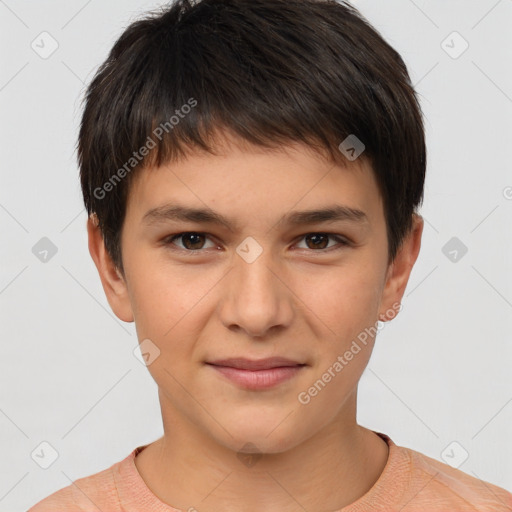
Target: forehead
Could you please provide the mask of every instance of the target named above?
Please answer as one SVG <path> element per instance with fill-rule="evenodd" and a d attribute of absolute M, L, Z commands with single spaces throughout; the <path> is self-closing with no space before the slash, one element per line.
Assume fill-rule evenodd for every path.
<path fill-rule="evenodd" d="M 382 214 L 382 202 L 371 165 L 368 160 L 361 157 L 350 163 L 334 162 L 325 154 L 299 143 L 269 149 L 238 140 L 229 139 L 215 147 L 215 154 L 204 152 L 190 153 L 181 160 L 139 170 L 133 181 L 127 203 L 127 216 L 132 220 L 141 221 L 149 211 L 173 203 L 225 213 L 246 220 L 257 215 L 272 224 L 282 218 L 285 212 L 338 204 L 354 211 L 363 211 L 369 219 Z"/>

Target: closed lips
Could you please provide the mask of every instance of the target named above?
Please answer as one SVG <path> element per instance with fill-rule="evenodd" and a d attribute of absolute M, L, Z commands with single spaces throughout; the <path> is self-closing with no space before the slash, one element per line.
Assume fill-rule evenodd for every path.
<path fill-rule="evenodd" d="M 305 363 L 301 363 L 287 358 L 277 357 L 269 358 L 257 360 L 252 360 L 244 358 L 234 358 L 212 361 L 206 363 L 216 366 L 221 366 L 244 370 L 254 370 L 252 371 L 284 367 L 305 366 Z"/>

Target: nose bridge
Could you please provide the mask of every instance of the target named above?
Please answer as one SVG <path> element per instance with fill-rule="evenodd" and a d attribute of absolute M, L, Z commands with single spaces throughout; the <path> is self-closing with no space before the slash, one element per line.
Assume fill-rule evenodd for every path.
<path fill-rule="evenodd" d="M 236 324 L 254 336 L 263 336 L 268 329 L 279 324 L 286 324 L 290 321 L 292 309 L 287 288 L 279 277 L 279 268 L 270 249 L 264 247 L 252 237 L 247 237 L 237 248 L 233 258 L 233 267 L 229 277 L 230 281 L 229 302 L 229 307 L 225 308 L 225 315 L 223 319 L 226 324 Z"/>
<path fill-rule="evenodd" d="M 254 297 L 259 294 L 268 295 L 274 295 L 272 288 L 274 288 L 276 279 L 275 275 L 276 271 L 272 268 L 276 266 L 269 251 L 265 251 L 252 260 L 248 260 L 239 255 L 235 264 L 236 270 L 236 278 L 242 288 L 251 292 Z"/>
<path fill-rule="evenodd" d="M 270 249 L 264 247 L 252 237 L 247 237 L 236 249 L 234 278 L 237 289 L 237 294 L 242 294 L 245 299 L 250 299 L 246 302 L 262 302 L 259 307 L 268 302 L 275 301 L 278 290 L 276 290 L 275 263 Z"/>

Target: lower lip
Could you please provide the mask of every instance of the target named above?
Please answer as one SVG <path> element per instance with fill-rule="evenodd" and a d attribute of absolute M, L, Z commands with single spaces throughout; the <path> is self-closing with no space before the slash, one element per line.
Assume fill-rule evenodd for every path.
<path fill-rule="evenodd" d="M 257 370 L 247 370 L 223 366 L 209 365 L 214 369 L 236 384 L 246 389 L 261 390 L 271 388 L 295 376 L 304 366 L 275 367 L 277 368 Z"/>

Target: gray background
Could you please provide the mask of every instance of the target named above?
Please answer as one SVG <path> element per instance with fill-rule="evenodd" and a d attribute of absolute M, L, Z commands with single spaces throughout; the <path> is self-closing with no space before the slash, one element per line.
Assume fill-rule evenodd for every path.
<path fill-rule="evenodd" d="M 74 150 L 83 89 L 123 28 L 140 13 L 163 3 L 138 0 L 102 2 L 98 0 L 29 2 L 0 0 L 0 137 L 1 150 L 0 227 L 0 317 L 3 340 L 0 346 L 0 511 L 19 512 L 76 479 L 103 470 L 128 455 L 136 446 L 150 442 L 163 434 L 155 384 L 144 365 L 132 354 L 137 345 L 134 325 L 121 322 L 111 312 L 89 253 Z M 511 324 L 512 316 L 512 175 L 510 163 L 512 121 L 512 0 L 451 1 L 361 0 L 353 3 L 403 56 L 420 96 L 426 119 L 428 160 L 425 202 L 421 212 L 426 221 L 421 252 L 405 294 L 402 313 L 380 332 L 372 359 L 361 380 L 358 419 L 363 426 L 387 433 L 396 443 L 452 463 L 467 473 L 511 490 L 512 486 L 512 448 L 509 437 L 512 420 Z M 43 262 L 32 251 L 44 236 L 58 249 Z M 40 57 L 56 40 L 58 47 L 52 55 Z M 47 469 L 52 452 L 49 443 L 59 455 Z M 470 45 L 463 54 L 464 40 Z"/>

